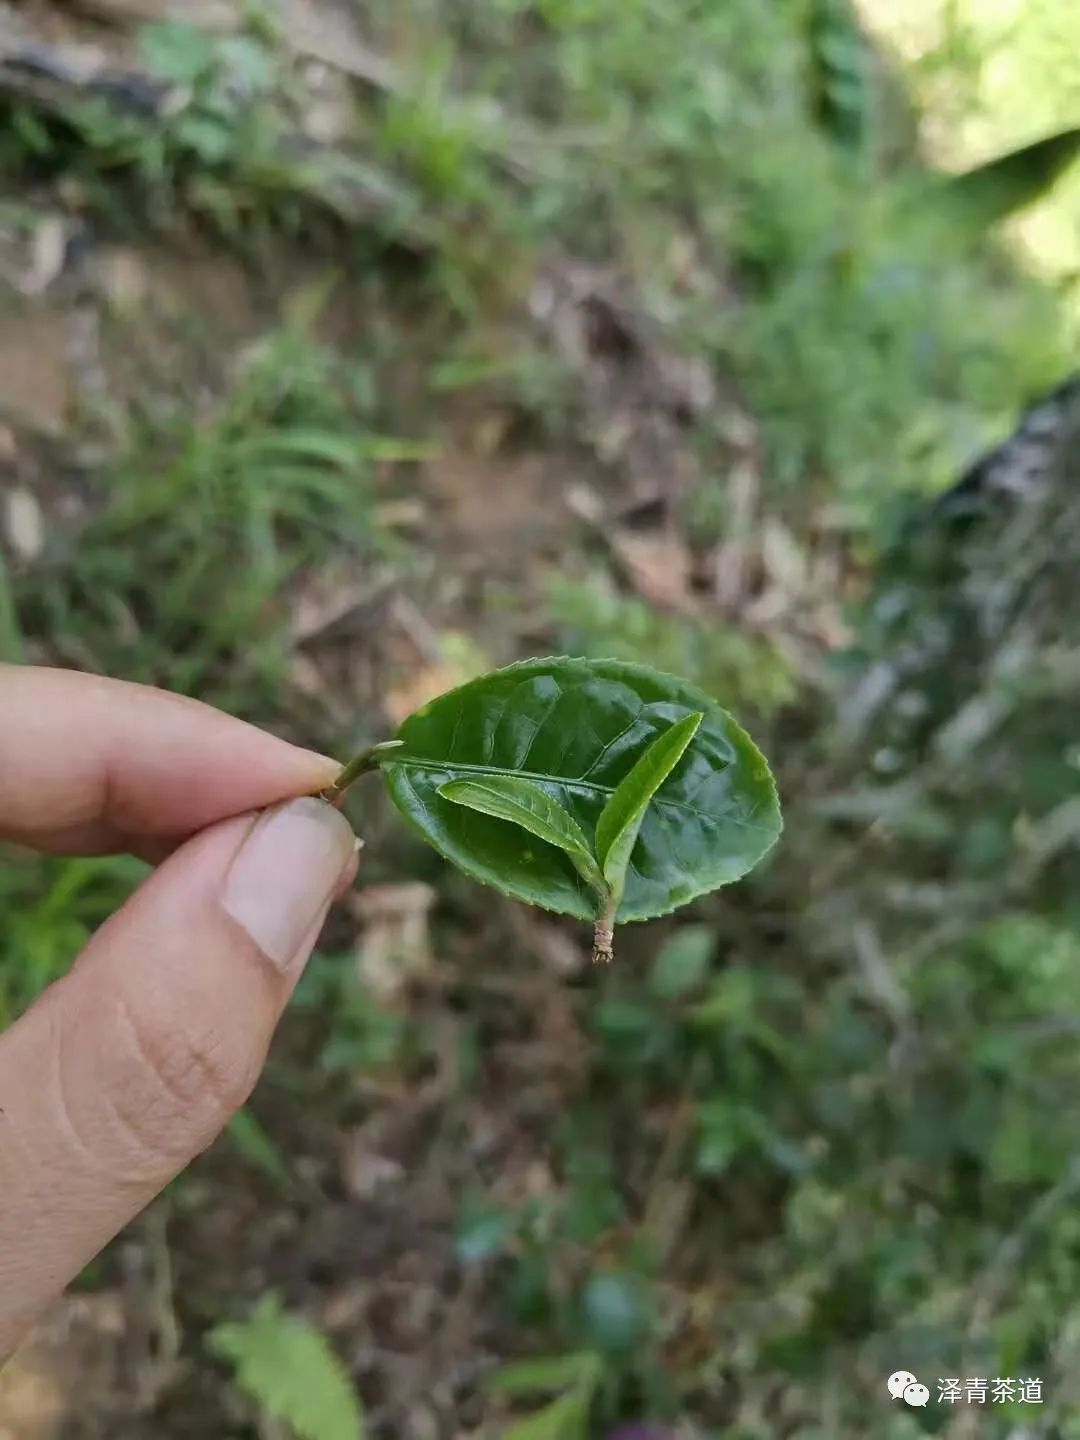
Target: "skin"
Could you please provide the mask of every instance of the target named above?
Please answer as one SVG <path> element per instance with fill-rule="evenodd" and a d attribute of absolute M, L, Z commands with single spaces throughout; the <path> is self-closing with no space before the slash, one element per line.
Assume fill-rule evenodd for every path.
<path fill-rule="evenodd" d="M 94 1255 L 217 1135 L 252 1090 L 278 1020 L 314 945 L 332 899 L 351 883 L 357 868 L 351 831 L 337 813 L 311 799 L 286 808 L 302 817 L 289 833 L 313 871 L 307 897 L 288 884 L 253 885 L 253 851 L 265 870 L 267 829 L 290 797 L 310 795 L 333 783 L 341 767 L 196 702 L 140 686 L 67 672 L 0 665 L 0 838 L 50 854 L 134 853 L 157 866 L 124 906 L 97 931 L 66 975 L 0 1037 L 0 1362 Z M 300 869 L 279 853 L 272 858 L 287 881 Z M 229 888 L 237 874 L 247 888 L 235 904 Z"/>

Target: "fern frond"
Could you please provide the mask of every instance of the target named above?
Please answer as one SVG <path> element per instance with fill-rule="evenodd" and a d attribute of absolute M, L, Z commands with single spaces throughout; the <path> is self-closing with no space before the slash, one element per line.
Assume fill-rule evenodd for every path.
<path fill-rule="evenodd" d="M 363 1440 L 362 1410 L 343 1365 L 319 1331 L 305 1321 L 285 1313 L 277 1296 L 266 1296 L 247 1321 L 218 1325 L 208 1336 L 207 1345 L 213 1353 L 233 1364 L 236 1384 L 270 1416 L 287 1424 L 300 1440 Z"/>

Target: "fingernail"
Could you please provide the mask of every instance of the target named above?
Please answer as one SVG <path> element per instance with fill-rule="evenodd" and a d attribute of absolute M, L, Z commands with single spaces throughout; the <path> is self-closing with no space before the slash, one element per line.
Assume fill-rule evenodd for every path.
<path fill-rule="evenodd" d="M 310 797 L 286 802 L 261 815 L 234 859 L 226 878 L 222 902 L 224 908 L 278 968 L 286 968 L 329 901 L 354 853 L 354 835 L 345 817 L 324 802 Z"/>

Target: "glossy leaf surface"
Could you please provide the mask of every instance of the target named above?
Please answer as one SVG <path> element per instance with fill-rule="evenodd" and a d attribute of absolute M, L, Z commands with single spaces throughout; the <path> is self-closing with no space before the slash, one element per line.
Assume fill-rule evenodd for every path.
<path fill-rule="evenodd" d="M 573 817 L 533 781 L 510 775 L 492 775 L 483 778 L 453 781 L 439 789 L 441 797 L 484 814 L 516 824 L 540 840 L 565 852 L 583 879 L 598 890 L 603 886 L 603 877 L 592 853 L 588 838 Z"/>
<path fill-rule="evenodd" d="M 672 725 L 651 744 L 620 783 L 599 817 L 596 833 L 596 854 L 612 892 L 617 898 L 623 894 L 628 864 L 649 804 L 683 756 L 704 718 L 703 712 L 694 712 Z"/>
<path fill-rule="evenodd" d="M 403 747 L 382 757 L 381 767 L 394 803 L 419 834 L 469 875 L 522 901 L 587 920 L 596 919 L 595 896 L 564 852 L 537 842 L 518 825 L 453 803 L 438 792 L 451 782 L 509 775 L 530 781 L 565 809 L 588 837 L 623 779 L 658 737 L 692 713 L 704 714 L 694 741 L 647 808 L 627 875 L 618 921 L 642 920 L 666 913 L 701 894 L 741 878 L 774 843 L 782 828 L 776 791 L 767 764 L 747 734 L 715 700 L 680 679 L 629 663 L 556 657 L 519 663 L 448 692 L 406 720 L 397 733 Z"/>

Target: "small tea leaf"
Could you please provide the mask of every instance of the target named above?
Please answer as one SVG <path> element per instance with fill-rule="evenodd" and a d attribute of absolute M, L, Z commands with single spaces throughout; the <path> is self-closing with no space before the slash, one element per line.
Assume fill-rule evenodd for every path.
<path fill-rule="evenodd" d="M 624 890 L 627 867 L 648 806 L 684 754 L 704 718 L 701 711 L 686 716 L 671 727 L 650 746 L 619 785 L 601 813 L 596 830 L 596 850 L 605 878 L 617 903 Z"/>
<path fill-rule="evenodd" d="M 476 811 L 517 825 L 539 839 L 564 851 L 569 857 L 580 875 L 599 892 L 604 889 L 604 879 L 590 849 L 585 833 L 575 820 L 538 785 L 518 777 L 493 775 L 476 780 L 457 780 L 441 786 L 438 792 L 441 797 Z"/>

